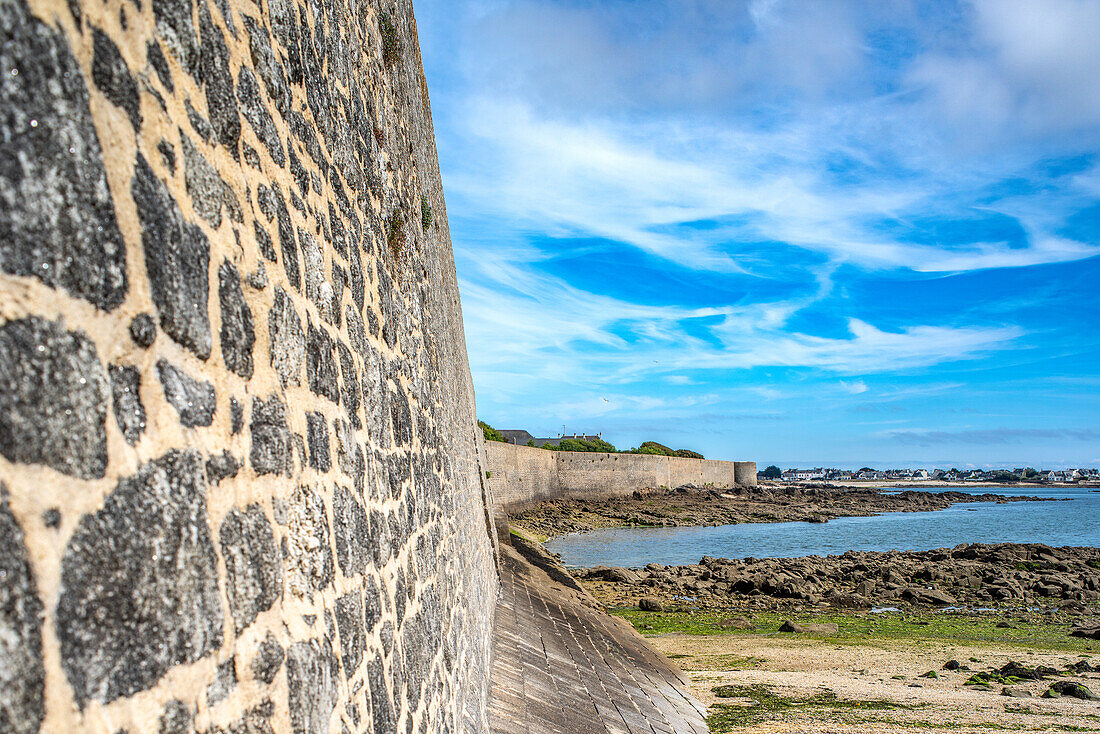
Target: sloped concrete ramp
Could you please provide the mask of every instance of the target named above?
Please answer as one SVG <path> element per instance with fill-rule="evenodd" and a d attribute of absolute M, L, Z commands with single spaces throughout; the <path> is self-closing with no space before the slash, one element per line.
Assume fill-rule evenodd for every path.
<path fill-rule="evenodd" d="M 706 734 L 705 710 L 686 690 L 687 679 L 671 663 L 653 650 L 634 630 L 596 608 L 595 603 L 542 548 L 512 537 L 514 545 L 501 544 L 501 595 L 496 606 L 491 674 L 490 719 L 492 734 Z"/>

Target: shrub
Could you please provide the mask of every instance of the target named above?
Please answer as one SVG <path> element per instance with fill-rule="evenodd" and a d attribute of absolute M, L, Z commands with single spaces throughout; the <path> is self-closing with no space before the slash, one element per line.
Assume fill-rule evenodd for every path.
<path fill-rule="evenodd" d="M 767 466 L 761 473 L 763 478 L 772 479 L 779 479 L 782 475 L 782 471 L 778 466 L 772 465 Z"/>
<path fill-rule="evenodd" d="M 506 441 L 502 433 L 485 422 L 480 420 L 479 419 L 478 424 L 482 429 L 484 438 L 487 441 L 506 442 Z"/>
<path fill-rule="evenodd" d="M 381 11 L 379 17 L 379 30 L 382 41 L 382 55 L 383 63 L 388 67 L 392 67 L 397 61 L 400 55 L 400 42 L 395 27 L 387 12 Z"/>
<path fill-rule="evenodd" d="M 404 218 L 399 210 L 395 210 L 390 216 L 387 222 L 387 243 L 389 248 L 395 259 L 400 257 L 405 248 L 407 239 L 407 234 L 405 228 Z"/>
<path fill-rule="evenodd" d="M 422 228 L 426 231 L 431 227 L 432 221 L 432 208 L 428 202 L 426 196 L 422 195 L 421 198 L 421 216 Z"/>

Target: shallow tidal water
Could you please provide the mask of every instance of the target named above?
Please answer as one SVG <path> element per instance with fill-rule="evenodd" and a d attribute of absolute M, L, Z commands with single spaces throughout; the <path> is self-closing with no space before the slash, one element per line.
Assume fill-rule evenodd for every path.
<path fill-rule="evenodd" d="M 623 528 L 590 531 L 553 538 L 544 545 L 548 550 L 560 554 L 567 567 L 617 566 L 640 567 L 650 563 L 677 565 L 698 563 L 703 555 L 728 558 L 760 558 L 839 554 L 849 551 L 927 550 L 966 543 L 1033 542 L 1056 546 L 1100 546 L 1100 492 L 1093 488 L 951 488 L 977 494 L 988 492 L 1006 495 L 1026 495 L 1069 500 L 1058 502 L 1040 502 L 956 504 L 942 511 L 906 513 L 898 512 L 871 517 L 839 518 L 820 525 L 801 522 L 738 524 L 713 527 Z"/>

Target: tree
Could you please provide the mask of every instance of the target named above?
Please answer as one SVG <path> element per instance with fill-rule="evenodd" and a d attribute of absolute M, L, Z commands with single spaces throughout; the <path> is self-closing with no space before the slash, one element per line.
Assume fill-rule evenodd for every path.
<path fill-rule="evenodd" d="M 762 477 L 768 479 L 777 479 L 781 477 L 782 473 L 781 469 L 778 466 L 770 465 L 761 472 Z"/>
<path fill-rule="evenodd" d="M 482 428 L 484 439 L 487 441 L 506 442 L 506 441 L 502 433 L 485 422 L 479 420 L 478 425 Z"/>
<path fill-rule="evenodd" d="M 868 472 L 872 472 L 876 471 L 875 469 L 868 467 L 863 467 L 859 469 L 857 473 Z"/>

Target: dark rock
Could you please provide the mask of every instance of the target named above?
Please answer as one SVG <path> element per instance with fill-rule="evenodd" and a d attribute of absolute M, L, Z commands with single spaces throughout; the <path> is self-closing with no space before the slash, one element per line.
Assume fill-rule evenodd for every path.
<path fill-rule="evenodd" d="M 651 597 L 644 597 L 638 600 L 638 606 L 641 611 L 659 612 L 664 611 L 664 608 L 660 601 Z"/>
<path fill-rule="evenodd" d="M 192 128 L 202 141 L 209 144 L 214 144 L 214 129 L 207 119 L 196 110 L 193 107 L 189 98 L 185 99 L 185 111 Z"/>
<path fill-rule="evenodd" d="M 268 318 L 271 362 L 284 388 L 291 384 L 298 385 L 301 381 L 301 372 L 305 362 L 306 346 L 301 321 L 291 299 L 280 286 L 274 288 L 274 302 Z"/>
<path fill-rule="evenodd" d="M 317 412 L 307 412 L 307 439 L 309 447 L 309 466 L 323 473 L 328 472 L 331 468 L 331 453 L 328 430 L 324 415 Z"/>
<path fill-rule="evenodd" d="M 228 729 L 229 734 L 275 734 L 270 721 L 274 714 L 275 707 L 272 701 L 264 700 L 259 704 L 246 710 L 243 716 L 229 724 Z M 216 734 L 221 731 L 217 728 L 210 730 L 209 734 Z"/>
<path fill-rule="evenodd" d="M 253 221 L 254 227 L 254 232 L 258 248 L 262 256 L 267 260 L 271 262 L 277 262 L 277 254 L 270 236 L 257 219 Z"/>
<path fill-rule="evenodd" d="M 295 238 L 294 229 L 284 200 L 278 188 L 273 185 L 270 190 L 274 205 L 278 226 L 280 246 L 283 258 L 283 265 L 289 284 L 296 290 L 301 291 L 301 273 L 299 263 L 298 246 Z"/>
<path fill-rule="evenodd" d="M 194 714 L 188 706 L 179 700 L 172 700 L 167 703 L 159 719 L 158 726 L 158 734 L 194 734 L 193 719 Z"/>
<path fill-rule="evenodd" d="M 197 77 L 199 62 L 199 47 L 192 17 L 193 7 L 191 0 L 153 0 L 152 5 L 154 13 L 157 34 L 171 53 L 175 56 L 184 70 L 193 77 Z"/>
<path fill-rule="evenodd" d="M 220 528 L 219 537 L 226 566 L 227 594 L 237 634 L 251 625 L 259 613 L 268 610 L 280 595 L 282 582 L 281 567 L 272 530 L 269 521 L 259 505 L 253 504 L 242 510 L 231 510 Z"/>
<path fill-rule="evenodd" d="M 62 665 L 78 704 L 91 700 L 106 703 L 152 687 L 172 666 L 196 661 L 221 647 L 223 619 L 215 554 L 208 527 L 201 455 L 195 451 L 175 451 L 142 466 L 134 476 L 121 480 L 99 511 L 82 517 L 65 551 L 61 565 L 61 579 L 56 618 Z"/>
<path fill-rule="evenodd" d="M 249 36 L 249 45 L 252 62 L 265 85 L 268 96 L 272 99 L 277 110 L 285 116 L 290 110 L 290 93 L 286 78 L 271 46 L 267 30 L 263 25 L 245 14 L 243 21 Z"/>
<path fill-rule="evenodd" d="M 51 508 L 42 512 L 42 523 L 48 528 L 55 530 L 60 528 L 62 518 L 60 511 L 56 508 Z"/>
<path fill-rule="evenodd" d="M 153 68 L 165 89 L 170 93 L 174 93 L 174 84 L 168 63 L 159 45 L 154 39 L 147 43 L 146 51 L 147 61 Z"/>
<path fill-rule="evenodd" d="M 338 695 L 337 686 L 338 665 L 334 655 L 327 646 L 311 641 L 294 644 L 287 650 L 286 659 L 289 710 L 292 729 L 296 734 L 322 734 L 328 730 L 328 721 L 335 707 Z"/>
<path fill-rule="evenodd" d="M 177 205 L 164 186 L 155 176 L 145 159 L 139 153 L 131 189 L 142 227 L 142 241 L 153 300 L 159 310 L 161 326 L 169 336 L 204 360 L 209 357 L 212 345 L 208 313 L 208 286 L 209 244 L 200 227 L 184 221 Z"/>
<path fill-rule="evenodd" d="M 217 665 L 214 679 L 206 689 L 207 705 L 212 707 L 227 698 L 237 683 L 237 677 L 233 657 Z"/>
<path fill-rule="evenodd" d="M 216 396 L 214 386 L 210 383 L 192 378 L 162 358 L 156 364 L 159 378 L 162 384 L 166 398 L 179 414 L 181 424 L 188 427 L 205 426 L 211 425 L 216 408 Z"/>
<path fill-rule="evenodd" d="M 337 343 L 343 388 L 342 392 L 344 409 L 354 428 L 358 429 L 362 427 L 359 411 L 361 400 L 360 384 L 358 378 L 359 371 L 353 359 L 350 349 L 342 341 Z"/>
<path fill-rule="evenodd" d="M 341 486 L 337 485 L 334 492 L 333 516 L 336 552 L 336 557 L 343 574 L 348 578 L 361 574 L 371 557 L 368 544 L 370 537 L 367 514 L 361 504 L 350 491 Z"/>
<path fill-rule="evenodd" d="M 177 162 L 174 147 L 167 140 L 161 139 L 157 145 L 157 149 L 161 156 L 163 163 L 174 176 L 176 170 Z"/>
<path fill-rule="evenodd" d="M 1048 692 L 1052 692 L 1057 695 L 1071 697 L 1091 701 L 1095 701 L 1100 700 L 1100 698 L 1091 692 L 1091 690 L 1084 685 L 1074 681 L 1060 680 L 1051 684 Z"/>
<path fill-rule="evenodd" d="M 136 132 L 141 129 L 142 117 L 138 87 L 117 46 L 110 37 L 98 28 L 93 28 L 93 50 L 92 77 L 96 86 L 107 98 L 110 102 L 124 110 Z"/>
<path fill-rule="evenodd" d="M 231 434 L 236 435 L 240 433 L 244 424 L 244 412 L 242 403 L 235 397 L 230 397 L 231 424 Z"/>
<path fill-rule="evenodd" d="M 341 649 L 341 655 L 345 676 L 350 679 L 357 671 L 362 661 L 366 643 L 363 622 L 363 614 L 361 593 L 358 589 L 338 598 L 336 602 L 336 620 L 339 633 Z"/>
<path fill-rule="evenodd" d="M 307 325 L 306 368 L 310 390 L 316 394 L 325 397 L 335 403 L 339 403 L 340 397 L 337 374 L 337 365 L 334 353 L 335 343 L 324 328 L 315 328 L 311 323 Z"/>
<path fill-rule="evenodd" d="M 89 97 L 80 65 L 72 54 L 65 34 L 32 16 L 23 0 L 9 0 L 0 11 L 0 24 L 4 29 L 0 52 L 0 148 L 3 152 L 0 179 L 0 271 L 19 276 L 32 277 L 53 288 L 60 288 L 108 312 L 119 306 L 127 294 L 126 246 L 120 233 L 102 159 L 102 153 L 89 108 Z"/>
<path fill-rule="evenodd" d="M 111 365 L 107 368 L 111 383 L 113 408 L 117 424 L 125 439 L 131 445 L 135 445 L 146 428 L 146 414 L 140 396 L 141 375 L 137 367 L 127 366 Z"/>
<path fill-rule="evenodd" d="M 274 162 L 281 167 L 285 165 L 286 157 L 278 130 L 260 95 L 259 85 L 253 72 L 245 67 L 239 74 L 237 88 L 237 97 L 242 111 L 252 127 L 257 137 L 264 145 Z"/>
<path fill-rule="evenodd" d="M 7 488 L 0 483 L 0 601 L 0 731 L 16 734 L 33 734 L 38 731 L 45 713 L 44 694 L 45 679 L 41 632 L 43 611 L 25 542 L 25 536 L 10 509 Z"/>
<path fill-rule="evenodd" d="M 201 38 L 200 69 L 210 119 L 218 141 L 228 149 L 235 160 L 239 160 L 239 142 L 241 127 L 234 91 L 234 85 L 230 67 L 229 54 L 224 37 L 213 21 L 206 3 L 201 1 L 199 8 L 200 34 Z"/>
<path fill-rule="evenodd" d="M 1002 688 L 1001 694 L 1002 696 L 1018 698 L 1031 698 L 1033 694 L 1025 689 L 1005 686 L 1007 687 Z"/>
<path fill-rule="evenodd" d="M 839 631 L 838 624 L 833 622 L 819 623 L 798 623 L 787 620 L 780 626 L 779 631 L 803 634 L 837 635 Z"/>
<path fill-rule="evenodd" d="M 1096 625 L 1075 626 L 1071 631 L 1070 635 L 1083 638 L 1100 640 L 1100 626 Z"/>
<path fill-rule="evenodd" d="M 411 442 L 412 434 L 412 416 L 407 397 L 401 385 L 397 385 L 388 392 L 388 400 L 390 407 L 390 417 L 391 427 L 394 444 L 398 446 L 405 446 Z"/>
<path fill-rule="evenodd" d="M 373 732 L 390 732 L 395 731 L 396 721 L 394 702 L 386 684 L 382 658 L 376 654 L 367 664 L 366 681 L 368 685 L 372 714 Z"/>
<path fill-rule="evenodd" d="M 235 221 L 242 222 L 243 216 L 239 202 L 231 186 L 222 179 L 216 170 L 198 150 L 186 135 L 181 132 L 181 144 L 184 161 L 185 183 L 186 189 L 192 200 L 195 211 L 202 218 L 214 229 L 218 229 L 222 222 L 222 210 L 224 206 L 228 216 Z"/>
<path fill-rule="evenodd" d="M 929 589 L 913 587 L 903 589 L 900 593 L 901 597 L 913 603 L 933 605 L 936 606 L 951 606 L 957 604 L 955 597 L 936 589 Z"/>
<path fill-rule="evenodd" d="M 273 682 L 284 660 L 284 651 L 272 633 L 268 632 L 259 645 L 256 655 L 253 659 L 250 666 L 254 676 L 265 684 L 269 684 Z"/>
<path fill-rule="evenodd" d="M 247 380 L 253 376 L 253 349 L 255 338 L 251 311 L 245 302 L 237 269 L 226 259 L 219 268 L 219 297 L 221 309 L 221 322 L 220 337 L 223 355 L 227 368 Z"/>
<path fill-rule="evenodd" d="M 272 395 L 265 401 L 258 396 L 253 399 L 251 426 L 252 444 L 250 454 L 250 462 L 258 475 L 274 474 L 285 474 L 289 477 L 293 469 L 291 455 L 290 432 L 287 426 L 285 406 L 276 396 Z"/>
<path fill-rule="evenodd" d="M 156 336 L 156 326 L 152 317 L 148 314 L 142 313 L 134 317 L 131 321 L 129 326 L 129 330 L 132 340 L 137 344 L 143 348 L 149 348 L 154 343 Z"/>
<path fill-rule="evenodd" d="M 946 662 L 942 667 L 943 670 L 953 671 L 963 669 L 959 661 L 953 659 Z"/>
<path fill-rule="evenodd" d="M 237 459 L 227 450 L 223 450 L 221 454 L 216 454 L 209 457 L 206 463 L 206 473 L 207 481 L 215 485 L 219 484 L 223 479 L 236 477 L 241 466 Z"/>
<path fill-rule="evenodd" d="M 83 479 L 104 477 L 108 459 L 105 426 L 109 391 L 107 375 L 99 361 L 94 343 L 81 332 L 66 331 L 58 324 L 36 316 L 4 323 L 0 328 L 0 453 L 11 462 L 42 464 L 65 474 Z"/>

